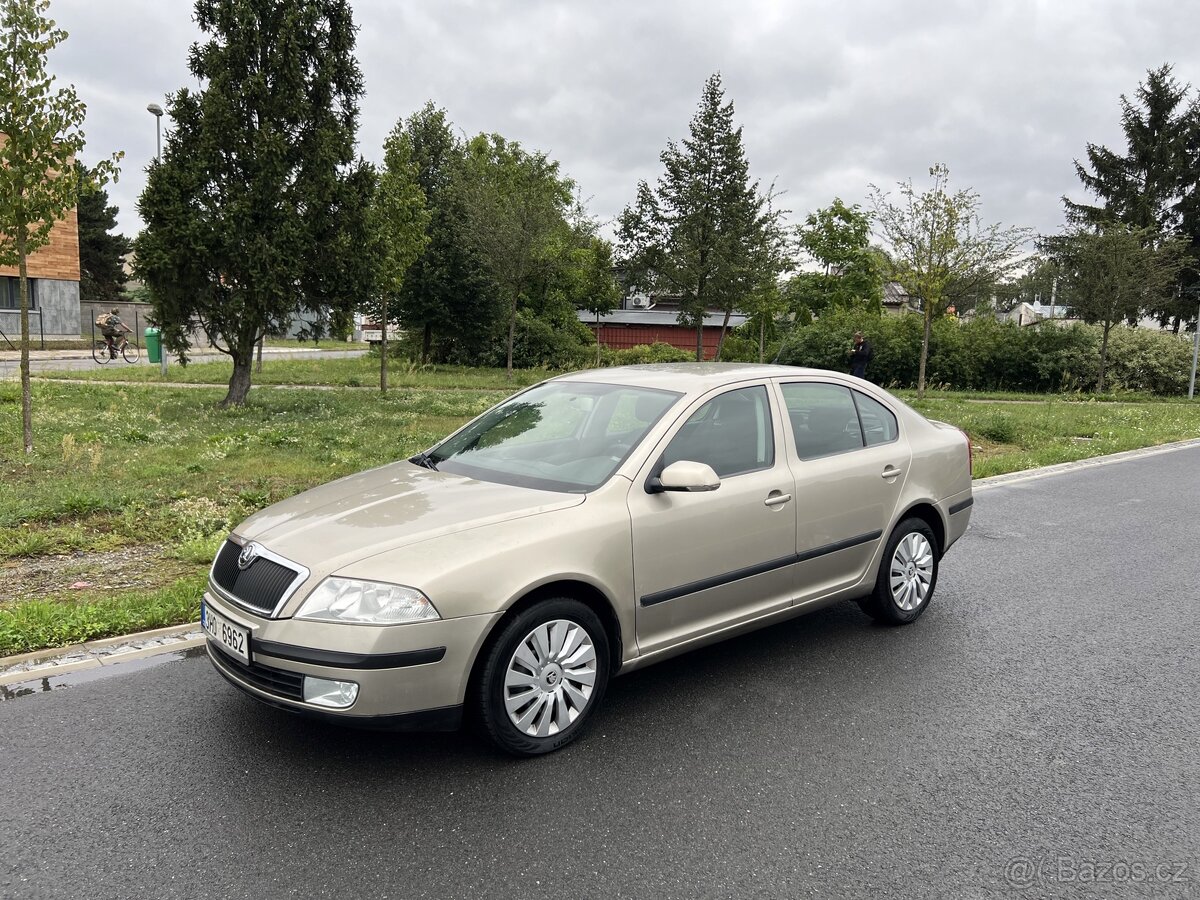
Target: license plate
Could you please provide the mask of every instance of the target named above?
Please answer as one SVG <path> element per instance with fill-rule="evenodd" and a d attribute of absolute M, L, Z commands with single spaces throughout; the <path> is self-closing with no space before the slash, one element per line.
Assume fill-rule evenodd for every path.
<path fill-rule="evenodd" d="M 246 664 L 250 663 L 249 651 L 250 635 L 249 630 L 231 622 L 208 607 L 206 603 L 202 603 L 201 610 L 201 622 L 203 630 L 213 639 Z"/>

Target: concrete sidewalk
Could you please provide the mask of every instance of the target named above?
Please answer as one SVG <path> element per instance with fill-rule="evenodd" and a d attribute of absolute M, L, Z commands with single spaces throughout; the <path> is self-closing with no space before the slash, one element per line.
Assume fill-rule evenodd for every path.
<path fill-rule="evenodd" d="M 41 372 L 90 369 L 98 366 L 90 350 L 30 350 L 30 367 L 32 372 Z M 344 350 L 306 347 L 265 347 L 263 353 L 264 361 L 287 359 L 326 359 L 358 357 L 366 353 L 365 349 L 355 347 Z M 19 378 L 20 351 L 5 349 L 0 351 L 0 380 Z M 229 357 L 215 350 L 196 348 L 189 357 L 189 363 L 200 363 L 218 361 L 229 362 Z M 158 368 L 159 363 L 149 363 L 144 346 L 140 352 L 140 359 L 135 363 L 128 363 L 119 358 L 106 364 L 115 372 L 128 365 Z M 168 366 L 178 367 L 179 363 L 172 357 L 168 356 Z"/>
<path fill-rule="evenodd" d="M 319 348 L 298 346 L 296 347 L 263 347 L 263 355 L 277 358 L 318 356 L 325 354 L 366 353 L 365 349 L 358 347 L 348 347 L 344 350 L 339 348 Z M 30 349 L 30 361 L 77 360 L 92 360 L 92 351 L 88 349 L 66 349 L 50 350 Z M 205 358 L 228 359 L 228 356 L 213 348 L 193 348 L 189 356 L 189 361 L 199 361 L 201 357 Z M 19 362 L 21 355 L 20 351 L 8 349 L 6 345 L 0 349 L 0 362 Z M 146 350 L 144 346 L 139 349 L 144 363 L 146 355 Z M 174 358 L 169 356 L 169 364 L 178 364 Z"/>

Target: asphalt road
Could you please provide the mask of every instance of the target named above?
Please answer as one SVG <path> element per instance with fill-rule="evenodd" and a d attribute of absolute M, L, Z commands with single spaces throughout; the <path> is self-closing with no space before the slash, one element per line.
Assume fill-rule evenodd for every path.
<path fill-rule="evenodd" d="M 876 627 L 847 604 L 617 679 L 591 732 L 563 752 L 530 762 L 502 758 L 463 735 L 391 736 L 320 727 L 259 706 L 225 685 L 202 658 L 169 661 L 113 677 L 0 702 L 0 896 L 7 898 L 344 898 L 945 897 L 1200 897 L 1200 603 L 1200 550 L 1197 546 L 1199 448 L 980 490 L 972 530 L 944 561 L 937 598 L 919 624 L 898 630 Z"/>

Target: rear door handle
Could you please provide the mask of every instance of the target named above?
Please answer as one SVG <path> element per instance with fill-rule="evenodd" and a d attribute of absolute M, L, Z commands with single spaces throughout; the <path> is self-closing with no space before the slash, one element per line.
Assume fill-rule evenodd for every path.
<path fill-rule="evenodd" d="M 882 477 L 885 479 L 894 479 L 902 473 L 902 470 L 891 465 L 885 467 L 882 473 Z"/>
<path fill-rule="evenodd" d="M 777 492 L 773 492 L 764 502 L 764 505 L 768 507 L 774 507 L 779 506 L 788 502 L 792 499 L 791 494 L 781 494 Z"/>

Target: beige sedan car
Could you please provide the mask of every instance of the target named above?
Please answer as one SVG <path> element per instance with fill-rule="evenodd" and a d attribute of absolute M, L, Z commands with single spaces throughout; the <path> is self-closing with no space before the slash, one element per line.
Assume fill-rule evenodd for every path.
<path fill-rule="evenodd" d="M 506 751 L 532 756 L 573 741 L 594 715 L 610 678 L 700 646 L 843 600 L 856 600 L 875 620 L 896 625 L 913 622 L 932 601 L 941 556 L 967 529 L 972 506 L 970 441 L 953 426 L 929 421 L 872 383 L 829 371 L 739 364 L 671 364 L 580 372 L 546 381 L 506 399 L 425 453 L 315 488 L 254 514 L 231 534 L 214 561 L 201 615 L 213 664 L 232 684 L 267 704 L 352 725 L 389 728 L 455 728 L 467 716 Z"/>

